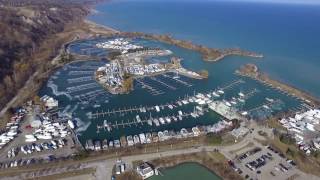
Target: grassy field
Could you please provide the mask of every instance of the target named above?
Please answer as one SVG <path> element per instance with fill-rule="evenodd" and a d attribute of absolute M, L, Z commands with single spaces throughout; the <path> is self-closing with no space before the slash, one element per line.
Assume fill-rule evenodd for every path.
<path fill-rule="evenodd" d="M 34 179 L 39 179 L 54 180 L 66 178 L 72 178 L 70 177 L 76 178 L 82 176 L 85 178 L 88 177 L 83 175 L 87 175 L 90 176 L 97 171 L 93 168 L 88 168 L 86 169 L 85 169 L 69 172 L 58 174 L 47 176 L 46 176 L 39 178 L 31 178 Z"/>

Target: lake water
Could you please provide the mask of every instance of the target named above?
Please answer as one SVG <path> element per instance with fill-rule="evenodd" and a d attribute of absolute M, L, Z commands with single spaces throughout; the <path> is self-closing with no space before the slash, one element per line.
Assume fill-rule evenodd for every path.
<path fill-rule="evenodd" d="M 196 163 L 185 163 L 174 167 L 162 170 L 163 176 L 154 176 L 148 179 L 151 180 L 221 180 L 221 178 L 204 167 Z"/>
<path fill-rule="evenodd" d="M 255 63 L 274 78 L 291 84 L 320 97 L 320 53 L 319 49 L 320 43 L 320 23 L 318 23 L 320 16 L 320 6 L 302 5 L 274 4 L 261 3 L 198 1 L 157 1 L 139 0 L 135 1 L 127 0 L 120 0 L 97 4 L 98 13 L 88 18 L 91 20 L 124 31 L 140 31 L 149 33 L 166 34 L 170 34 L 177 38 L 189 40 L 212 47 L 221 48 L 238 47 L 263 53 L 266 57 L 261 61 L 249 61 Z M 239 65 L 238 61 L 243 61 L 242 58 L 229 58 L 235 61 L 220 62 L 211 66 L 223 67 L 227 64 Z M 213 74 L 220 76 L 222 74 Z"/>

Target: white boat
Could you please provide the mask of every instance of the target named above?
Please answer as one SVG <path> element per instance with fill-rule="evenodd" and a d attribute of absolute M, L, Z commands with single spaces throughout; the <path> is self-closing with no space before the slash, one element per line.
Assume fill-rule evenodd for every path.
<path fill-rule="evenodd" d="M 227 101 L 224 103 L 229 107 L 231 107 L 231 104 Z"/>
<path fill-rule="evenodd" d="M 161 125 L 159 124 L 159 120 L 157 119 L 153 119 L 154 124 L 157 126 Z"/>
<path fill-rule="evenodd" d="M 146 142 L 146 138 L 144 133 L 140 133 L 142 134 L 139 134 L 140 142 L 141 144 L 145 144 Z"/>
<path fill-rule="evenodd" d="M 134 135 L 133 140 L 134 140 L 134 144 L 140 144 L 139 136 L 138 135 Z"/>
<path fill-rule="evenodd" d="M 246 96 L 241 92 L 240 92 L 237 94 L 241 97 L 242 97 Z"/>
<path fill-rule="evenodd" d="M 165 140 L 164 135 L 164 133 L 160 131 L 158 133 L 159 141 L 164 141 Z"/>
<path fill-rule="evenodd" d="M 216 91 L 220 94 L 224 94 L 224 92 L 225 91 L 221 90 Z"/>
<path fill-rule="evenodd" d="M 24 138 L 28 138 L 26 139 L 30 138 L 31 139 L 36 137 L 33 135 L 28 134 L 24 136 L 26 137 Z"/>
<path fill-rule="evenodd" d="M 74 122 L 73 124 L 72 120 L 68 120 L 68 124 L 71 129 L 74 129 L 75 127 Z"/>
<path fill-rule="evenodd" d="M 109 147 L 113 147 L 114 145 L 113 141 L 109 141 Z"/>
<path fill-rule="evenodd" d="M 152 120 L 150 119 L 148 119 L 147 122 L 151 127 L 152 125 Z"/>
<path fill-rule="evenodd" d="M 181 110 L 179 110 L 178 113 L 181 117 L 183 114 Z"/>
<path fill-rule="evenodd" d="M 151 143 L 152 141 L 152 137 L 151 133 L 146 133 L 146 143 Z"/>
<path fill-rule="evenodd" d="M 273 99 L 266 97 L 265 99 L 270 102 L 274 102 L 274 99 Z"/>
<path fill-rule="evenodd" d="M 127 140 L 128 146 L 133 146 L 134 144 L 133 138 L 130 134 L 130 136 L 127 136 Z"/>
<path fill-rule="evenodd" d="M 248 115 L 248 113 L 249 112 L 245 111 L 240 114 L 244 116 Z"/>
<path fill-rule="evenodd" d="M 160 110 L 159 106 L 155 106 L 156 111 L 159 112 L 160 112 Z"/>
<path fill-rule="evenodd" d="M 50 135 L 38 135 L 37 138 L 40 139 L 47 140 L 52 139 L 52 136 Z"/>
<path fill-rule="evenodd" d="M 197 116 L 196 113 L 192 112 L 190 115 L 194 118 L 198 117 Z"/>
<path fill-rule="evenodd" d="M 141 121 L 141 119 L 139 115 L 136 115 L 136 119 L 139 124 Z"/>
<path fill-rule="evenodd" d="M 230 101 L 231 104 L 236 105 L 237 103 L 238 102 L 231 100 L 233 101 Z"/>
<path fill-rule="evenodd" d="M 161 124 L 165 124 L 165 120 L 161 117 L 160 116 L 159 121 Z"/>
<path fill-rule="evenodd" d="M 36 142 L 38 140 L 35 138 L 29 138 L 24 141 L 26 142 Z"/>
<path fill-rule="evenodd" d="M 220 97 L 220 95 L 214 91 L 212 94 L 214 97 Z"/>
<path fill-rule="evenodd" d="M 270 107 L 266 105 L 263 105 L 263 108 L 268 109 L 270 109 Z"/>
<path fill-rule="evenodd" d="M 114 147 L 116 148 L 120 148 L 121 147 L 120 140 L 114 140 Z"/>
<path fill-rule="evenodd" d="M 186 100 L 182 100 L 182 103 L 186 105 L 187 104 L 188 104 L 190 103 Z"/>
<path fill-rule="evenodd" d="M 171 123 L 171 121 L 170 117 L 165 117 L 165 119 L 167 123 Z"/>
<path fill-rule="evenodd" d="M 238 98 L 238 101 L 242 103 L 246 102 L 245 101 L 244 99 L 240 98 Z"/>
<path fill-rule="evenodd" d="M 173 116 L 172 119 L 176 122 L 178 120 L 177 117 Z"/>
<path fill-rule="evenodd" d="M 173 109 L 173 107 L 171 104 L 169 105 L 168 106 L 169 109 Z"/>

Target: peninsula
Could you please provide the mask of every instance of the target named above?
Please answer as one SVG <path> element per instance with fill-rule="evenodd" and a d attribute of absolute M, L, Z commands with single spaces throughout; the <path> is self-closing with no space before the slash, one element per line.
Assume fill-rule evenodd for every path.
<path fill-rule="evenodd" d="M 112 94 L 118 94 L 127 93 L 133 89 L 133 80 L 150 76 L 154 76 L 170 72 L 177 73 L 192 78 L 199 79 L 208 78 L 208 74 L 205 75 L 204 73 L 199 74 L 186 69 L 182 67 L 180 63 L 181 59 L 175 57 L 171 57 L 169 61 L 169 56 L 173 54 L 170 50 L 161 49 L 157 48 L 145 47 L 132 43 L 129 39 L 120 38 L 116 38 L 116 39 L 96 44 L 97 48 L 102 48 L 111 51 L 108 59 L 112 61 L 104 66 L 98 68 L 95 74 L 95 79 Z M 166 62 L 160 63 L 148 63 L 146 59 L 155 57 L 163 57 L 167 58 Z"/>
<path fill-rule="evenodd" d="M 320 105 L 320 100 L 306 92 L 303 91 L 292 86 L 271 78 L 267 74 L 260 71 L 258 67 L 254 64 L 246 64 L 238 69 L 237 71 L 236 69 L 236 74 L 253 78 L 263 83 L 266 83 L 274 87 L 284 91 L 293 96 L 300 98 L 310 105 L 316 107 Z"/>

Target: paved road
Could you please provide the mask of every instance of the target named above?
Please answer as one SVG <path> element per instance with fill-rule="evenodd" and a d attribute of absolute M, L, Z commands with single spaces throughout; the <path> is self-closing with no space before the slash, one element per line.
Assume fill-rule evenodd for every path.
<path fill-rule="evenodd" d="M 189 148 L 185 149 L 173 150 L 162 152 L 146 154 L 128 156 L 120 157 L 125 163 L 132 164 L 132 162 L 140 160 L 146 161 L 162 157 L 193 153 L 207 151 L 213 151 L 217 149 L 226 157 L 230 159 L 234 160 L 237 153 L 248 149 L 248 144 L 252 144 L 257 147 L 265 148 L 258 142 L 254 139 L 262 139 L 264 138 L 257 133 L 262 128 L 259 128 L 254 124 L 249 127 L 256 129 L 240 141 L 235 144 L 228 146 L 205 146 Z M 75 162 L 74 164 L 66 166 L 61 165 L 60 167 L 44 169 L 39 170 L 29 173 L 31 172 L 20 171 L 21 173 L 19 175 L 4 179 L 8 179 L 12 180 L 28 178 L 32 177 L 43 176 L 76 170 L 87 168 L 96 168 L 95 178 L 98 180 L 111 180 L 112 168 L 118 158 L 105 159 L 107 157 L 99 156 L 93 159 L 91 159 L 84 163 Z M 295 168 L 294 173 L 299 174 L 299 178 L 312 180 L 313 179 L 319 179 L 312 175 L 306 174 Z M 270 134 L 270 129 L 263 129 L 269 134 Z M 281 179 L 281 176 L 278 176 L 278 179 Z M 241 168 L 244 170 L 244 166 Z M 272 179 L 277 179 L 276 177 Z M 16 171 L 19 173 L 19 170 Z"/>

